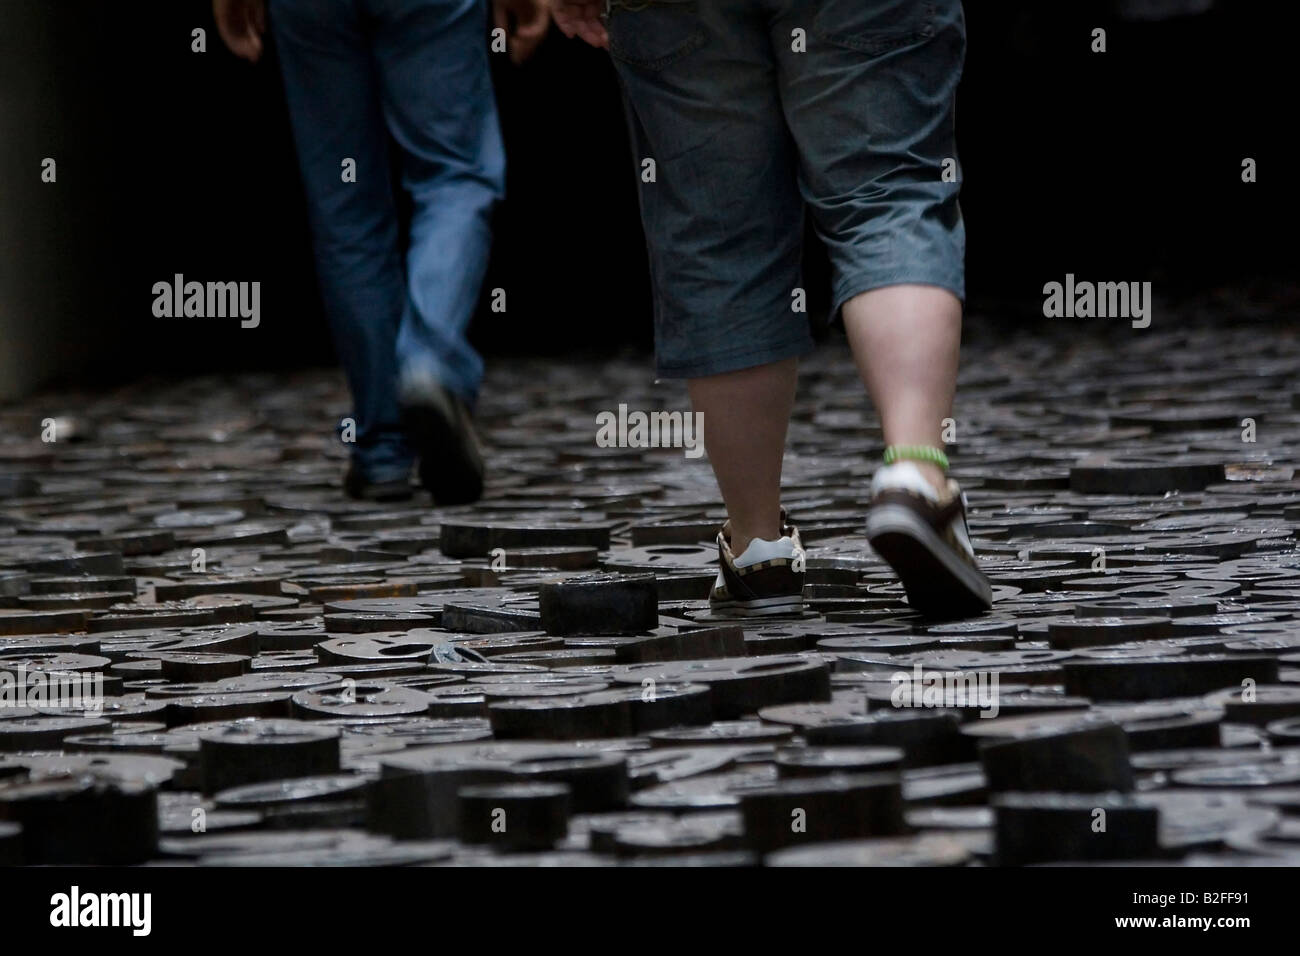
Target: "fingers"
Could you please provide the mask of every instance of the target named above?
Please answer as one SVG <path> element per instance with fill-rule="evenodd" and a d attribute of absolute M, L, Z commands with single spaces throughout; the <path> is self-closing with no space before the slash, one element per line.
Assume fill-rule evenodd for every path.
<path fill-rule="evenodd" d="M 601 19 L 602 3 L 591 0 L 558 0 L 554 14 L 556 22 L 566 37 L 571 38 L 577 37 L 597 48 L 608 48 L 608 36 Z"/>
<path fill-rule="evenodd" d="M 572 39 L 575 35 L 575 24 L 577 17 L 575 6 L 568 3 L 563 0 L 557 0 L 552 12 L 554 20 L 566 38 Z"/>
<path fill-rule="evenodd" d="M 244 0 L 241 4 L 244 10 L 245 24 L 244 50 L 241 55 L 250 62 L 257 63 L 263 52 L 263 35 L 266 29 L 266 0 Z"/>
<path fill-rule="evenodd" d="M 609 46 L 609 37 L 602 21 L 597 18 L 586 23 L 586 29 L 580 34 L 584 40 L 594 47 L 607 50 Z"/>
<path fill-rule="evenodd" d="M 242 53 L 238 54 L 251 63 L 257 63 L 261 58 L 263 51 L 263 41 L 261 35 L 250 28 L 249 32 L 246 36 L 244 49 Z"/>
<path fill-rule="evenodd" d="M 214 0 L 213 8 L 214 18 L 218 32 L 226 46 L 233 51 L 242 36 L 242 18 L 232 0 Z"/>
<path fill-rule="evenodd" d="M 263 53 L 263 42 L 260 34 L 253 25 L 252 21 L 247 19 L 237 26 L 237 31 L 226 39 L 227 45 L 233 54 L 252 63 L 257 63 Z"/>
<path fill-rule="evenodd" d="M 263 0 L 214 0 L 214 16 L 219 34 L 230 51 L 237 57 L 256 63 L 261 57 L 263 50 L 262 32 L 265 28 L 265 6 Z"/>
<path fill-rule="evenodd" d="M 519 64 L 527 60 L 535 51 L 547 34 L 550 21 L 549 11 L 544 4 L 535 4 L 526 16 L 520 16 L 517 20 L 512 46 L 511 56 L 514 63 Z"/>

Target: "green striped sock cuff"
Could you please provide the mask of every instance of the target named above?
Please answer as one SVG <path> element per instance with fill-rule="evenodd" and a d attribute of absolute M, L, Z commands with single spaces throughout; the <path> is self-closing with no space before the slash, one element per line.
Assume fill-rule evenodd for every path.
<path fill-rule="evenodd" d="M 949 461 L 943 449 L 931 446 L 892 445 L 885 448 L 883 458 L 885 465 L 891 465 L 901 460 L 923 461 L 937 465 L 945 471 L 949 469 Z"/>

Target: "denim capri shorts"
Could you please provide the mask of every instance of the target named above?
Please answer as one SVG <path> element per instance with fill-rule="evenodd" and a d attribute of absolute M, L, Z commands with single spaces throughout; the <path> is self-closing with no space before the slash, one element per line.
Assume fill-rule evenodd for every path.
<path fill-rule="evenodd" d="M 655 300 L 656 362 L 660 378 L 693 378 L 746 368 L 805 354 L 814 348 L 806 313 L 798 310 L 801 294 L 805 209 L 831 258 L 833 315 L 853 296 L 876 288 L 910 282 L 941 287 L 964 299 L 964 230 L 958 199 L 960 176 L 954 137 L 954 99 L 965 55 L 965 24 L 958 0 L 612 0 L 607 20 L 611 50 L 627 104 Z"/>

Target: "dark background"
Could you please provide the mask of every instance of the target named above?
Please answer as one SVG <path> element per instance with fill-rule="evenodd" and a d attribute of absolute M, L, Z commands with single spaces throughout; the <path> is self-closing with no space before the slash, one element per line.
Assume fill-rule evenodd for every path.
<path fill-rule="evenodd" d="M 208 0 L 0 0 L 0 108 L 41 105 L 11 113 L 0 146 L 0 213 L 13 217 L 0 243 L 0 350 L 34 335 L 40 360 L 0 387 L 0 396 L 43 382 L 109 383 L 140 375 L 330 363 L 334 359 L 316 293 L 294 155 L 274 56 L 254 68 L 227 54 L 213 26 Z M 1207 7 L 1207 0 L 967 0 L 969 54 L 957 112 L 968 245 L 969 310 L 1005 322 L 1041 322 L 1042 284 L 1072 271 L 1081 278 L 1154 281 L 1156 296 L 1171 301 L 1224 286 L 1262 302 L 1287 298 L 1294 267 L 1294 173 L 1285 150 L 1295 119 L 1295 44 L 1290 3 L 1220 0 L 1208 12 L 1149 21 L 1131 19 L 1136 9 Z M 649 290 L 636 205 L 636 170 L 627 145 L 618 91 L 608 57 L 554 31 L 533 62 L 520 69 L 496 56 L 498 96 L 510 160 L 508 199 L 501 209 L 488 285 L 508 288 L 508 313 L 480 312 L 472 334 L 485 351 L 557 354 L 650 346 Z M 261 280 L 263 325 L 254 333 L 235 322 L 153 318 L 151 285 L 179 272 L 196 279 Z M 59 157 L 58 188 L 39 185 L 40 159 Z M 814 243 L 809 256 L 809 289 L 819 288 L 826 271 Z M 191 53 L 191 29 L 208 28 L 208 53 Z M 1090 53 L 1091 29 L 1108 30 L 1108 53 Z M 1259 183 L 1241 183 L 1241 160 L 1258 160 Z"/>

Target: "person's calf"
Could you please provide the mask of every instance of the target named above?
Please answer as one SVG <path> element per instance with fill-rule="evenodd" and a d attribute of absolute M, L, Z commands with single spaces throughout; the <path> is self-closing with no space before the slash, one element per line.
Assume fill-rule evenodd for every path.
<path fill-rule="evenodd" d="M 874 289 L 851 298 L 843 307 L 844 323 L 859 372 L 880 415 L 885 442 L 888 446 L 943 448 L 944 422 L 950 413 L 955 390 L 961 334 L 961 302 L 951 291 L 933 285 L 905 284 Z M 943 469 L 928 461 L 917 461 L 917 469 L 936 494 L 947 496 L 947 482 Z"/>
<path fill-rule="evenodd" d="M 797 359 L 787 360 L 691 380 L 687 383 L 694 411 L 702 415 L 705 447 L 730 519 L 730 534 L 735 555 L 742 554 L 754 539 L 775 540 L 781 536 L 780 483 L 786 436 L 793 407 L 797 377 Z"/>

